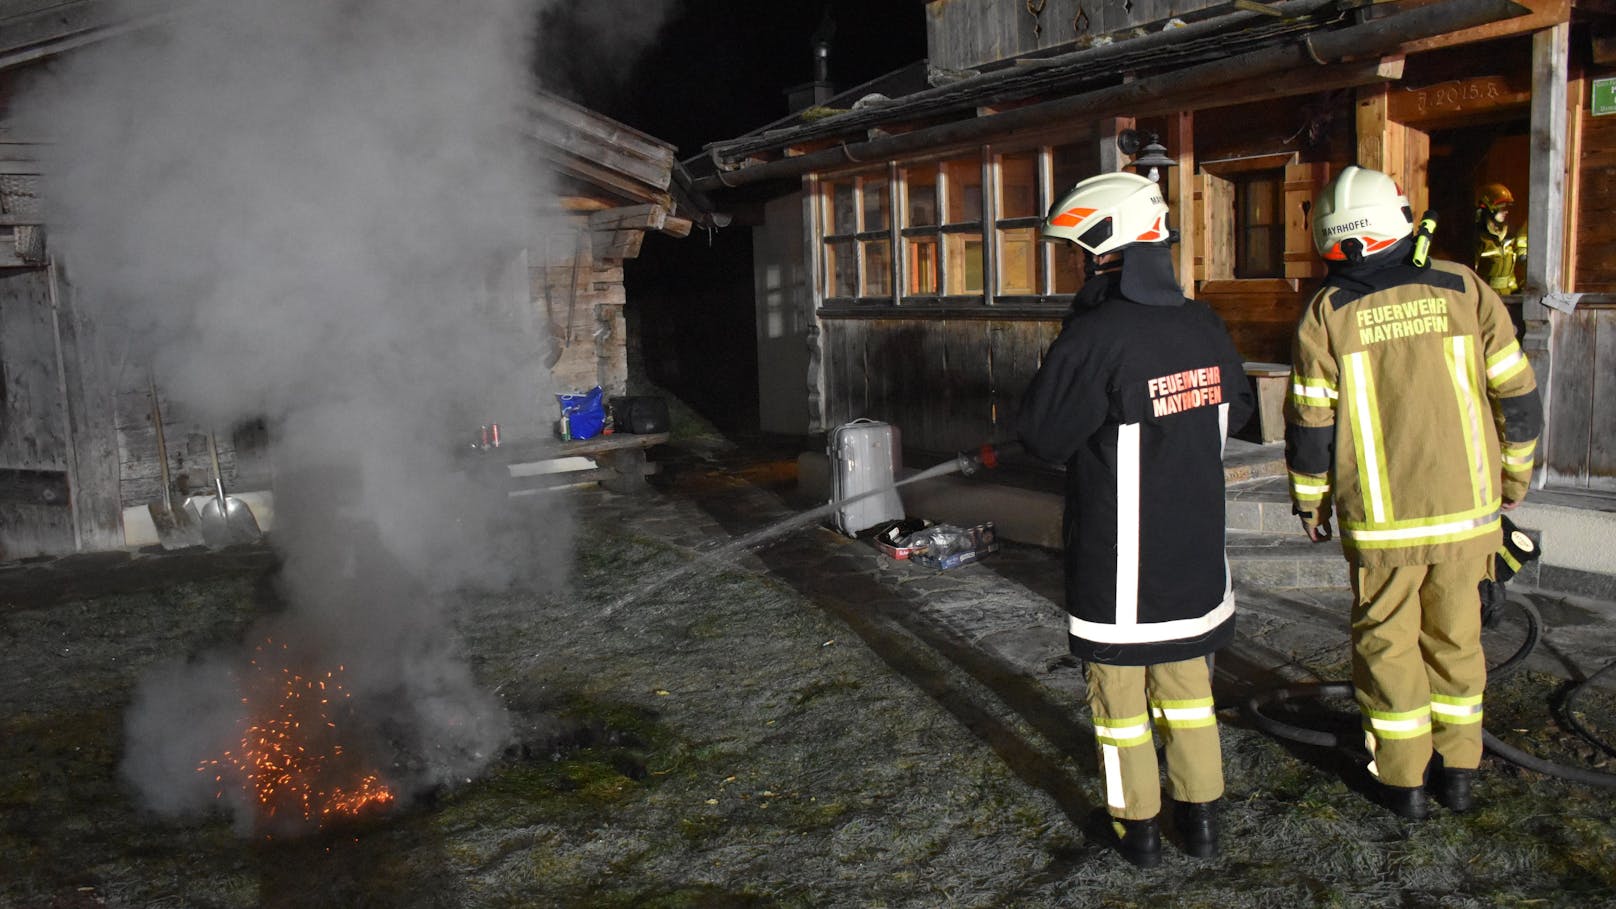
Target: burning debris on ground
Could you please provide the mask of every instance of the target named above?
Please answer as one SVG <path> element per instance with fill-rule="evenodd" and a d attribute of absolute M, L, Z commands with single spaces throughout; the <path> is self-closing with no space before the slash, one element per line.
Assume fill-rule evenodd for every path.
<path fill-rule="evenodd" d="M 237 678 L 242 695 L 241 740 L 238 747 L 198 765 L 198 773 L 214 774 L 219 799 L 242 797 L 256 814 L 257 828 L 296 831 L 301 827 L 318 827 L 352 817 L 386 812 L 399 798 L 364 756 L 363 743 L 352 740 L 352 694 L 344 687 L 342 665 L 330 670 L 295 668 L 306 662 L 285 643 L 268 639 L 255 646 L 246 671 Z"/>

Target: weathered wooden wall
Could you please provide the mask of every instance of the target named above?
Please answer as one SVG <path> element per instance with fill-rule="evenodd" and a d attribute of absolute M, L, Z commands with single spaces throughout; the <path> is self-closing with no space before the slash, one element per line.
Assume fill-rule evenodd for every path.
<path fill-rule="evenodd" d="M 1579 306 L 1573 314 L 1554 313 L 1552 360 L 1556 365 L 1546 441 L 1548 482 L 1557 486 L 1616 492 L 1616 305 Z"/>
<path fill-rule="evenodd" d="M 1219 282 L 1225 286 L 1237 284 L 1246 286 L 1224 291 L 1214 286 L 1211 293 L 1204 289 L 1197 294 L 1197 298 L 1212 308 L 1223 319 L 1237 350 L 1245 360 L 1272 363 L 1289 363 L 1297 323 L 1307 298 L 1305 291 L 1292 290 L 1282 280 L 1254 280 L 1237 282 Z"/>
<path fill-rule="evenodd" d="M 530 269 L 532 300 L 559 348 L 559 358 L 550 369 L 558 391 L 586 391 L 599 384 L 608 396 L 626 394 L 628 370 L 627 330 L 623 312 L 626 299 L 622 258 L 601 257 L 612 250 L 597 248 L 585 233 L 566 257 L 551 255 L 548 264 L 537 258 Z M 535 351 L 535 356 L 543 356 L 545 351 Z"/>
<path fill-rule="evenodd" d="M 1149 27 L 1178 16 L 1188 15 L 1213 7 L 1231 7 L 1227 0 L 1134 0 L 1128 3 L 1078 0 L 1020 0 L 932 0 L 927 5 L 928 62 L 943 69 L 964 69 L 1038 50 L 1057 47 L 1137 27 Z"/>
<path fill-rule="evenodd" d="M 117 453 L 103 368 L 94 327 L 78 315 L 71 291 L 54 266 L 0 269 L 0 559 L 115 547 L 122 541 L 117 497 Z"/>
<path fill-rule="evenodd" d="M 862 416 L 898 425 L 906 448 L 939 453 L 973 449 L 985 443 L 1011 439 L 1021 397 L 1061 325 L 1058 316 L 1045 320 L 945 318 L 824 319 L 820 339 L 826 371 L 826 425 L 831 428 Z"/>
<path fill-rule="evenodd" d="M 1576 265 L 1572 286 L 1576 292 L 1616 294 L 1616 115 L 1597 116 L 1584 115 L 1580 143 L 1582 152 L 1578 167 L 1578 217 L 1575 237 Z"/>
<path fill-rule="evenodd" d="M 14 478 L 0 498 L 0 558 L 20 558 L 44 552 L 72 550 L 74 542 L 72 514 L 68 497 L 69 438 L 66 402 L 57 357 L 57 343 L 48 284 L 42 270 L 7 270 L 0 278 L 0 471 Z"/>
<path fill-rule="evenodd" d="M 120 500 L 123 508 L 141 507 L 162 501 L 161 471 L 150 388 L 121 388 L 114 396 L 119 457 Z M 169 400 L 159 387 L 158 392 L 174 505 L 181 505 L 187 496 L 214 494 L 213 475 L 206 428 Z M 272 480 L 266 447 L 249 432 L 239 433 L 250 438 L 246 446 L 239 442 L 235 426 L 215 428 L 222 476 L 227 493 L 270 489 Z"/>

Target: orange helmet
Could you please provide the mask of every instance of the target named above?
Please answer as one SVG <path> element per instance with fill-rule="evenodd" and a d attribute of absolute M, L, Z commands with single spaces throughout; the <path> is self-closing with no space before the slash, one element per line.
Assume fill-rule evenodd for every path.
<path fill-rule="evenodd" d="M 1513 205 L 1514 199 L 1508 188 L 1498 183 L 1490 183 L 1478 189 L 1476 205 L 1478 209 L 1485 209 L 1490 212 L 1496 212 L 1502 208 Z"/>

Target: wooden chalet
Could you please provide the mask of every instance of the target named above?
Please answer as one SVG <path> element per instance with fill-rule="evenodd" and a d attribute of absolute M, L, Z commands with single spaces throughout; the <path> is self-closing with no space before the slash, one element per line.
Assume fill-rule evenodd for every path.
<path fill-rule="evenodd" d="M 148 505 L 163 498 L 156 414 L 160 414 L 173 496 L 211 488 L 207 430 L 151 387 L 139 369 L 116 375 L 105 361 L 108 339 L 90 322 L 69 278 L 71 267 L 51 247 L 40 201 L 40 169 L 33 145 L 0 127 L 0 249 L 0 561 L 74 552 L 115 550 L 160 542 Z M 557 388 L 585 390 L 599 384 L 610 395 L 627 390 L 629 341 L 625 320 L 624 261 L 635 257 L 647 230 L 686 236 L 692 222 L 673 213 L 674 147 L 551 94 L 535 92 L 529 113 L 530 137 L 559 184 L 556 196 L 536 201 L 553 232 L 536 240 L 512 238 L 529 281 L 523 290 L 545 330 L 533 338 L 533 356 L 550 368 Z M 7 96 L 28 68 L 140 23 L 113 21 L 99 2 L 0 2 L 0 95 Z M 265 531 L 273 524 L 273 486 L 262 427 L 247 425 L 217 437 L 223 477 L 232 494 L 248 502 Z"/>
<path fill-rule="evenodd" d="M 1542 476 L 1557 486 L 1616 493 L 1616 267 L 1610 210 L 1616 203 L 1616 3 L 1557 0 L 1323 0 L 1085 3 L 1074 0 L 926 0 L 929 57 L 920 86 L 900 93 L 872 83 L 738 138 L 713 143 L 686 164 L 717 205 L 766 198 L 754 240 L 760 326 L 790 306 L 805 355 L 786 372 L 760 375 L 765 430 L 820 431 L 860 416 L 896 423 L 911 451 L 945 453 L 1008 438 L 1022 394 L 1080 281 L 1074 261 L 1038 239 L 1038 226 L 1055 196 L 1086 176 L 1133 165 L 1117 140 L 1128 129 L 1156 140 L 1173 162 L 1156 167 L 1182 238 L 1176 261 L 1187 291 L 1221 313 L 1257 380 L 1284 372 L 1295 322 L 1323 270 L 1310 241 L 1308 208 L 1329 175 L 1352 163 L 1388 171 L 1406 187 L 1416 211 L 1437 212 L 1436 255 L 1474 265 L 1477 192 L 1503 183 L 1515 196 L 1511 230 L 1528 236 L 1513 304 L 1550 408 Z"/>

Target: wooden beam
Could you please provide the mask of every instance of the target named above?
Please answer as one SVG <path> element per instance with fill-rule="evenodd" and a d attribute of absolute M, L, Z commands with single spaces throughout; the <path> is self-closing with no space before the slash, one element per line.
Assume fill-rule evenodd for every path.
<path fill-rule="evenodd" d="M 1369 86 L 1360 89 L 1356 106 L 1357 164 L 1365 168 L 1386 171 L 1389 158 L 1387 144 L 1387 132 L 1389 119 L 1387 86 L 1382 84 Z"/>
<path fill-rule="evenodd" d="M 590 215 L 588 222 L 591 228 L 598 231 L 623 230 L 652 230 L 661 229 L 669 212 L 661 206 L 652 203 L 633 206 L 603 210 Z"/>
<path fill-rule="evenodd" d="M 693 221 L 689 219 L 669 216 L 665 221 L 661 230 L 663 234 L 678 238 L 688 237 L 693 228 Z"/>
<path fill-rule="evenodd" d="M 1582 204 L 1581 191 L 1581 166 L 1583 147 L 1583 118 L 1586 112 L 1586 100 L 1588 82 L 1584 77 L 1567 82 L 1567 100 L 1566 123 L 1567 134 L 1566 175 L 1566 193 L 1563 230 L 1565 239 L 1564 278 L 1567 291 L 1576 291 L 1578 274 L 1577 261 L 1580 210 Z"/>
<path fill-rule="evenodd" d="M 1534 32 L 1570 21 L 1571 0 L 1513 0 L 1519 5 L 1531 11 L 1525 15 L 1408 42 L 1402 46 L 1403 53 L 1414 53 L 1496 39 Z"/>
<path fill-rule="evenodd" d="M 1171 169 L 1166 180 L 1170 182 L 1178 207 L 1178 226 L 1180 241 L 1177 251 L 1177 274 L 1186 296 L 1193 298 L 1195 293 L 1194 275 L 1197 223 L 1194 206 L 1195 200 L 1194 112 L 1182 111 L 1170 117 L 1165 141 L 1170 151 L 1178 160 L 1178 166 Z"/>
<path fill-rule="evenodd" d="M 1552 414 L 1557 377 L 1551 351 L 1555 323 L 1567 317 L 1542 303 L 1544 295 L 1566 291 L 1564 270 L 1565 221 L 1562 215 L 1565 197 L 1567 83 L 1569 58 L 1569 24 L 1562 23 L 1533 36 L 1533 87 L 1528 197 L 1531 203 L 1528 220 L 1528 243 L 1523 310 L 1526 329 L 1523 347 L 1539 378 L 1544 413 Z M 1547 448 L 1540 454 L 1540 463 L 1548 463 L 1556 454 Z M 1571 370 L 1592 368 L 1586 363 L 1568 363 L 1563 366 Z M 1534 483 L 1540 487 L 1548 475 L 1546 470 L 1537 474 Z M 1543 441 L 1552 443 L 1554 432 L 1545 432 Z"/>

